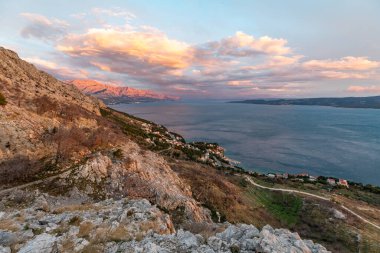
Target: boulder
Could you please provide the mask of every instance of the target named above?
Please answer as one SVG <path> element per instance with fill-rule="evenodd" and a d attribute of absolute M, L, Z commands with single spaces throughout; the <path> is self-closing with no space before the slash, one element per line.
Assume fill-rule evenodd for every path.
<path fill-rule="evenodd" d="M 46 233 L 44 233 L 37 236 L 32 240 L 27 242 L 20 250 L 19 253 L 58 253 L 57 243 L 57 239 L 56 237 Z"/>

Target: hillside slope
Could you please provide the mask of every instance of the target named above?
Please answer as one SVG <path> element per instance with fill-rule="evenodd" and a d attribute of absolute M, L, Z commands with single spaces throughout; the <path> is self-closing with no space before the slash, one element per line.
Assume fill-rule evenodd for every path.
<path fill-rule="evenodd" d="M 80 188 L 96 199 L 114 196 L 126 196 L 144 197 L 169 210 L 174 210 L 179 207 L 184 208 L 185 213 L 190 220 L 201 221 L 211 220 L 206 212 L 192 197 L 188 186 L 173 172 L 164 159 L 136 143 L 136 139 L 131 133 L 125 132 L 114 122 L 105 118 L 100 113 L 106 109 L 103 103 L 94 98 L 83 95 L 76 87 L 61 82 L 49 75 L 37 69 L 32 65 L 20 59 L 14 52 L 0 48 L 0 91 L 6 99 L 6 105 L 0 106 L 0 123 L 2 127 L 0 133 L 0 186 L 3 188 L 43 178 L 70 169 L 72 173 L 62 181 L 60 187 L 64 185 L 68 190 L 73 187 Z M 83 188 L 79 187 L 80 181 Z"/>

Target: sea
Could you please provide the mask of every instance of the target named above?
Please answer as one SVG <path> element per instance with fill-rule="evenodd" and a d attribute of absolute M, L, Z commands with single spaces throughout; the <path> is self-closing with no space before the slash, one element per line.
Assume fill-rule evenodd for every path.
<path fill-rule="evenodd" d="M 226 156 L 239 162 L 244 169 L 264 173 L 274 172 L 295 174 L 304 173 L 317 176 L 321 175 L 345 179 L 366 184 L 380 185 L 380 110 L 374 109 L 355 109 L 313 106 L 281 106 L 227 103 L 227 101 L 172 101 L 131 104 L 118 104 L 110 107 L 163 125 L 171 131 L 179 133 L 188 141 L 197 141 L 216 142 L 226 149 Z"/>

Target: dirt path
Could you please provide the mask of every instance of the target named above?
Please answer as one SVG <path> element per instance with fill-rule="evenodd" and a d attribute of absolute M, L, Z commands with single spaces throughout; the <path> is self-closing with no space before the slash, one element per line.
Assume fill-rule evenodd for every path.
<path fill-rule="evenodd" d="M 21 185 L 5 189 L 1 190 L 0 191 L 0 195 L 8 193 L 15 190 L 23 189 L 27 187 L 31 186 L 52 180 L 57 178 L 69 172 L 75 168 L 71 168 L 69 169 L 64 171 L 56 175 L 55 175 L 42 179 L 31 182 Z"/>
<path fill-rule="evenodd" d="M 332 201 L 332 199 L 330 198 L 324 197 L 314 194 L 302 191 L 289 189 L 277 188 L 268 187 L 260 185 L 253 181 L 251 177 L 246 176 L 245 178 L 253 185 L 260 188 L 269 190 L 273 191 L 277 191 L 284 192 L 300 194 L 305 195 L 327 201 Z M 362 221 L 366 223 L 371 225 L 380 230 L 380 226 L 366 219 L 353 211 L 347 207 L 343 205 L 340 205 L 340 207 L 358 218 Z"/>

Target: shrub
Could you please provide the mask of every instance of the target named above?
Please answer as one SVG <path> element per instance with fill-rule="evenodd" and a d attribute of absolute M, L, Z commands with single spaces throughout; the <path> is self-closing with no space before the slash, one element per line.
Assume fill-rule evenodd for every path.
<path fill-rule="evenodd" d="M 39 170 L 39 166 L 35 161 L 31 161 L 27 156 L 23 156 L 19 155 L 11 159 L 4 161 L 0 163 L 0 184 L 4 184 L 18 182 L 26 182 L 36 177 Z"/>
<path fill-rule="evenodd" d="M 88 238 L 90 234 L 94 227 L 93 223 L 89 221 L 85 221 L 80 224 L 79 231 L 77 236 L 79 237 Z"/>
<path fill-rule="evenodd" d="M 3 106 L 7 104 L 7 102 L 5 98 L 1 92 L 0 93 L 0 105 Z"/>
<path fill-rule="evenodd" d="M 56 112 L 58 109 L 58 105 L 56 101 L 45 95 L 34 99 L 33 101 L 36 107 L 36 113 L 41 115 L 47 112 Z"/>
<path fill-rule="evenodd" d="M 122 159 L 124 156 L 123 151 L 121 149 L 117 149 L 117 150 L 113 152 L 114 157 L 120 159 Z"/>
<path fill-rule="evenodd" d="M 81 222 L 81 218 L 77 216 L 75 216 L 71 218 L 68 223 L 70 225 L 79 226 L 80 222 Z"/>

